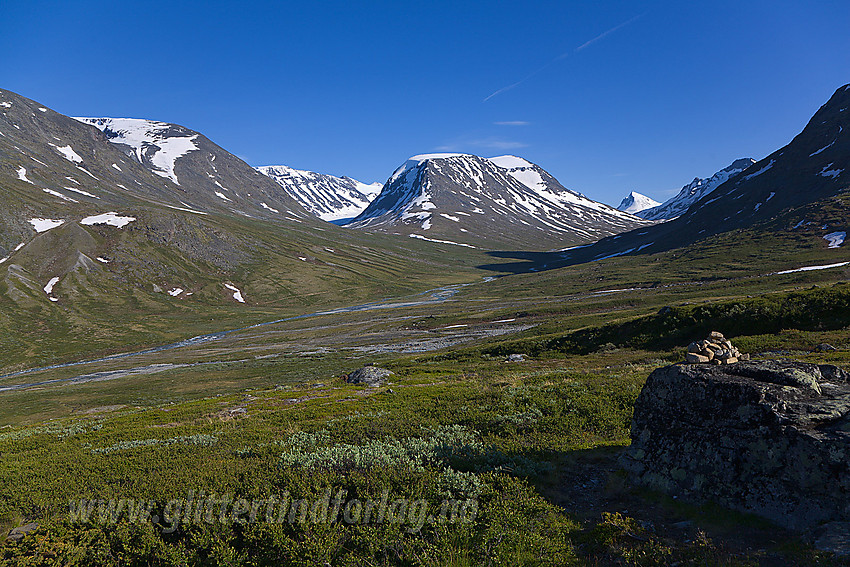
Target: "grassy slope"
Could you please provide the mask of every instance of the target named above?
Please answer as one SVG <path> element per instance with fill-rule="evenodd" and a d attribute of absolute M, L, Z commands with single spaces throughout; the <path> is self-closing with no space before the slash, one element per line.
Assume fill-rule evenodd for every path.
<path fill-rule="evenodd" d="M 466 282 L 482 276 L 473 268 L 483 260 L 475 251 L 451 250 L 411 240 L 400 242 L 385 237 L 356 235 L 336 227 L 297 226 L 289 227 L 230 217 L 193 217 L 137 206 L 137 221 L 121 229 L 110 227 L 83 227 L 70 223 L 37 236 L 1 268 L 8 274 L 0 283 L 0 344 L 3 348 L 2 370 L 8 371 L 166 343 L 202 334 L 302 313 L 412 293 L 447 284 Z M 79 252 L 91 258 L 103 255 L 112 261 L 106 265 L 91 261 L 89 269 L 72 269 Z M 56 273 L 63 277 L 53 290 L 59 302 L 51 303 L 41 288 Z M 247 304 L 236 303 L 222 283 L 231 282 L 242 290 Z M 194 295 L 173 298 L 164 292 L 178 286 Z M 211 258 L 209 249 L 221 250 L 222 258 Z M 159 242 L 157 234 L 171 234 L 171 240 Z M 154 293 L 154 284 L 163 291 Z"/>

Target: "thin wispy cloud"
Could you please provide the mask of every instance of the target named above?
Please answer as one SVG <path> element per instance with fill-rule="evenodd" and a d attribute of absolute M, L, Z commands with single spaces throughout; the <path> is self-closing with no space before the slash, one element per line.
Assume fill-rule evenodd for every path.
<path fill-rule="evenodd" d="M 526 126 L 530 124 L 529 122 L 525 121 L 498 121 L 493 124 L 500 126 Z"/>
<path fill-rule="evenodd" d="M 492 98 L 519 86 L 544 71 L 557 62 L 562 60 L 585 49 L 591 45 L 598 42 L 622 28 L 632 23 L 643 16 L 645 14 L 639 14 L 626 21 L 619 24 L 605 31 L 593 38 L 580 45 L 571 51 L 562 54 L 556 57 L 538 69 L 516 82 L 499 89 L 484 98 L 482 102 L 486 102 Z"/>
<path fill-rule="evenodd" d="M 603 39 L 609 35 L 626 26 L 632 23 L 644 15 L 640 14 L 600 34 L 594 38 L 575 48 L 574 53 L 578 53 L 589 46 Z"/>
<path fill-rule="evenodd" d="M 481 138 L 455 141 L 433 148 L 437 151 L 462 151 L 472 149 L 495 150 L 509 150 L 527 147 L 529 145 L 520 141 L 501 139 L 503 138 L 488 137 L 490 138 Z"/>

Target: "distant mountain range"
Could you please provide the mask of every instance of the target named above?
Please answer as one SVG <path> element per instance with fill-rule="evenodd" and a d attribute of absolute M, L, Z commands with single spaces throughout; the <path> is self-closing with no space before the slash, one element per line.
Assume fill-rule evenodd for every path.
<path fill-rule="evenodd" d="M 803 130 L 790 143 L 757 162 L 747 159 L 738 160 L 708 180 L 698 179 L 683 188 L 677 197 L 655 208 L 642 211 L 637 215 L 655 218 L 673 216 L 672 220 L 604 239 L 592 246 L 569 252 L 565 257 L 568 262 L 579 262 L 641 252 L 650 253 L 681 247 L 717 234 L 768 222 L 798 207 L 824 201 L 847 192 L 850 187 L 850 174 L 847 170 L 850 165 L 850 84 L 837 89 L 832 96 L 814 115 Z M 849 226 L 846 218 L 833 225 L 825 225 L 819 228 L 826 235 L 847 233 Z M 818 245 L 832 246 L 832 240 L 826 239 Z"/>
<path fill-rule="evenodd" d="M 655 207 L 662 204 L 640 193 L 632 191 L 628 196 L 623 199 L 617 209 L 632 214 L 636 214 L 647 209 Z"/>
<path fill-rule="evenodd" d="M 256 169 L 276 181 L 293 198 L 310 213 L 323 220 L 340 224 L 351 220 L 362 212 L 383 188 L 381 183 L 366 184 L 347 177 L 337 177 L 325 174 L 295 169 L 282 165 L 257 167 Z"/>
<path fill-rule="evenodd" d="M 690 206 L 704 197 L 731 178 L 749 168 L 756 161 L 751 158 L 742 158 L 736 160 L 731 164 L 708 178 L 696 178 L 691 182 L 683 187 L 678 194 L 662 204 L 658 203 L 647 207 L 643 206 L 637 210 L 629 211 L 644 219 L 661 221 L 673 219 L 683 214 Z M 622 202 L 625 203 L 629 196 Z"/>
<path fill-rule="evenodd" d="M 19 281 L 43 299 L 47 266 L 64 266 L 63 270 L 106 268 L 122 242 L 125 266 L 114 275 L 163 288 L 173 280 L 166 274 L 189 270 L 196 290 L 206 278 L 221 279 L 214 271 L 247 265 L 268 254 L 282 254 L 301 270 L 316 271 L 317 265 L 307 266 L 317 251 L 343 241 L 353 244 L 373 234 L 381 235 L 381 246 L 404 247 L 417 240 L 438 246 L 508 251 L 554 250 L 583 246 L 564 253 L 573 260 L 596 259 L 613 255 L 655 251 L 681 246 L 720 232 L 751 226 L 792 208 L 837 194 L 848 187 L 850 88 L 841 87 L 791 143 L 759 162 L 744 157 L 706 179 L 696 178 L 665 204 L 656 204 L 637 192 L 626 197 L 618 210 L 566 188 L 541 167 L 515 155 L 487 158 L 466 154 L 430 154 L 414 156 L 396 169 L 383 186 L 276 165 L 255 169 L 195 131 L 175 124 L 128 118 L 69 118 L 9 91 L 0 90 L 0 188 L 5 206 L 0 213 L 0 266 L 14 267 Z M 112 226 L 133 238 L 91 240 L 91 226 Z M 30 248 L 45 233 L 61 235 L 67 249 Z M 330 227 L 319 219 L 345 223 L 345 228 Z M 67 284 L 61 279 L 51 287 L 55 294 Z M 188 284 L 172 286 L 190 294 Z M 268 237 L 278 243 L 269 248 Z"/>
<path fill-rule="evenodd" d="M 427 154 L 412 157 L 397 169 L 385 184 L 380 194 L 347 227 L 469 247 L 527 249 L 585 244 L 606 236 L 648 224 L 642 219 L 597 202 L 564 187 L 542 168 L 522 158 L 511 156 L 487 158 L 466 154 Z"/>

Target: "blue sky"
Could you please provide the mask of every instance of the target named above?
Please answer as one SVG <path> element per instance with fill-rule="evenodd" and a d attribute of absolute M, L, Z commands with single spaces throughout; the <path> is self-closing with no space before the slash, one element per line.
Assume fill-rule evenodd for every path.
<path fill-rule="evenodd" d="M 179 123 L 200 132 L 253 165 L 278 164 L 381 182 L 410 155 L 452 150 L 488 156 L 514 153 L 540 164 L 568 187 L 614 205 L 632 189 L 663 201 L 695 176 L 708 176 L 740 156 L 763 157 L 788 142 L 839 86 L 850 82 L 850 1 L 678 2 L 668 1 L 528 2 L 323 2 L 157 2 L 0 0 L 0 85 L 70 115 L 148 118 Z"/>

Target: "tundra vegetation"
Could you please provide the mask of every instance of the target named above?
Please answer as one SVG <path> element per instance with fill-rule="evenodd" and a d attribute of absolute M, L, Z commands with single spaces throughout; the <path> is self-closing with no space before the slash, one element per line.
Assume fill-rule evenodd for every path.
<path fill-rule="evenodd" d="M 456 300 L 388 319 L 346 314 L 373 331 L 418 330 L 430 335 L 450 327 L 511 318 L 536 324 L 522 332 L 419 354 L 332 351 L 245 358 L 238 341 L 214 363 L 113 380 L 6 392 L 0 441 L 0 478 L 4 479 L 0 515 L 6 529 L 37 522 L 37 528 L 1 549 L 8 565 L 316 565 L 675 565 L 837 564 L 831 556 L 815 551 L 800 535 L 785 532 L 762 520 L 710 506 L 692 507 L 632 486 L 615 462 L 628 441 L 633 405 L 647 376 L 656 367 L 684 360 L 688 343 L 719 327 L 754 359 L 777 356 L 846 365 L 850 356 L 850 290 L 840 269 L 771 276 L 768 293 L 763 279 L 719 279 L 686 286 L 616 293 L 576 293 L 569 301 L 513 300 L 501 281 L 462 292 Z M 248 506 L 222 521 L 203 521 L 203 514 L 174 518 L 168 503 L 203 496 L 265 503 L 272 494 L 312 503 L 342 491 L 347 500 L 379 502 L 383 496 L 427 507 L 428 516 L 381 522 L 316 521 L 307 511 L 273 522 Z M 380 387 L 349 384 L 339 377 L 368 361 L 395 373 Z M 95 507 L 87 521 L 79 519 L 80 500 L 110 502 L 150 503 L 150 519 L 135 522 L 128 509 Z M 462 519 L 445 513 L 446 507 L 472 501 L 476 507 Z M 487 306 L 474 313 L 463 307 L 472 299 Z M 815 352 L 822 342 L 836 346 L 836 351 Z M 525 354 L 522 362 L 506 362 L 509 354 Z M 251 336 L 253 346 L 273 339 Z"/>

